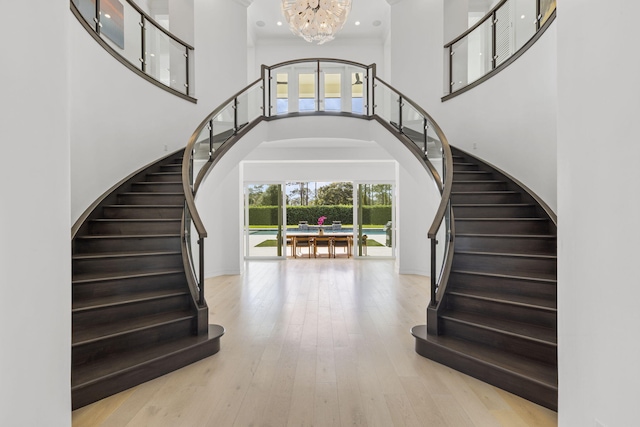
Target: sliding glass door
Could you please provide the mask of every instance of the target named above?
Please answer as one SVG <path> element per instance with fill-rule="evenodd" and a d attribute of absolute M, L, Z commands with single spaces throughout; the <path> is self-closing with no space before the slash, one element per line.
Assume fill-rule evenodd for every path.
<path fill-rule="evenodd" d="M 245 229 L 244 254 L 246 258 L 282 258 L 286 256 L 286 227 L 284 223 L 284 193 L 282 184 L 246 184 L 244 189 L 245 211 Z"/>
<path fill-rule="evenodd" d="M 393 184 L 384 183 L 359 183 L 357 187 L 357 195 L 356 216 L 357 220 L 356 235 L 356 251 L 358 257 L 382 257 L 389 258 L 395 256 L 395 226 L 394 209 L 395 201 Z"/>

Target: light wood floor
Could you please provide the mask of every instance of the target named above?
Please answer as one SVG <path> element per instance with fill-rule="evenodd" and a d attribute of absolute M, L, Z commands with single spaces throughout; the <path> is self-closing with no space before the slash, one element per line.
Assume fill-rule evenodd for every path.
<path fill-rule="evenodd" d="M 73 412 L 73 426 L 330 426 L 556 426 L 558 414 L 419 356 L 414 351 L 410 327 L 424 323 L 428 294 L 428 278 L 395 274 L 393 261 L 367 261 L 348 259 L 298 259 L 284 261 L 253 261 L 248 263 L 245 275 L 217 277 L 206 282 L 206 293 L 210 307 L 210 321 L 225 326 L 221 352 L 212 357 Z"/>

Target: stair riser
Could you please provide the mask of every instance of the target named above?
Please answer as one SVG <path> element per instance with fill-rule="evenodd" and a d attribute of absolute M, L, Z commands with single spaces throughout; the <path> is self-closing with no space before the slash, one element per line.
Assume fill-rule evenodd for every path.
<path fill-rule="evenodd" d="M 471 218 L 531 218 L 536 216 L 536 212 L 534 206 L 517 206 L 487 205 L 479 206 L 453 206 L 454 215 L 456 219 Z"/>
<path fill-rule="evenodd" d="M 547 363 L 554 364 L 557 362 L 557 347 L 520 337 L 508 335 L 500 332 L 458 322 L 443 317 L 442 322 L 442 327 L 445 334 L 469 340 L 470 341 L 487 345 Z"/>
<path fill-rule="evenodd" d="M 72 270 L 73 274 L 99 273 L 119 273 L 140 272 L 183 268 L 183 262 L 181 252 L 174 254 L 170 254 L 143 256 L 110 257 L 106 258 L 76 259 L 72 260 Z"/>
<path fill-rule="evenodd" d="M 530 237 L 532 238 L 506 237 L 463 236 L 457 235 L 455 241 L 455 248 L 459 251 L 470 251 L 491 252 L 524 254 L 543 254 L 556 255 L 556 238 L 540 238 Z"/>
<path fill-rule="evenodd" d="M 132 184 L 132 191 L 137 192 L 170 192 L 183 193 L 183 187 L 181 182 L 143 182 L 141 183 L 136 183 Z"/>
<path fill-rule="evenodd" d="M 456 182 L 455 179 L 452 184 L 452 191 L 457 192 L 464 192 L 487 191 L 503 191 L 508 189 L 505 182 L 498 181 L 494 182 L 472 181 L 468 181 L 462 182 L 460 181 Z"/>
<path fill-rule="evenodd" d="M 74 254 L 125 252 L 141 252 L 145 251 L 149 252 L 158 251 L 181 251 L 181 242 L 179 236 L 171 237 L 160 237 L 150 236 L 148 237 L 134 237 L 136 238 L 124 237 L 120 238 L 116 237 L 84 239 L 75 239 L 73 243 L 74 249 Z"/>
<path fill-rule="evenodd" d="M 478 171 L 479 169 L 477 165 L 475 164 L 460 162 L 453 162 L 454 172 L 459 171 Z"/>
<path fill-rule="evenodd" d="M 457 169 L 454 164 L 454 181 L 481 180 L 491 180 L 493 176 L 492 173 L 470 168 Z"/>
<path fill-rule="evenodd" d="M 157 194 L 147 193 L 145 194 L 141 193 L 139 194 L 120 194 L 117 198 L 117 203 L 127 205 L 173 205 L 171 206 L 183 205 L 185 199 L 182 194 L 177 194 L 155 193 Z"/>
<path fill-rule="evenodd" d="M 72 346 L 72 366 L 79 366 L 85 363 L 95 360 L 120 352 L 125 351 L 130 348 L 146 348 L 167 340 L 190 336 L 193 329 L 193 319 L 186 319 L 166 324 L 162 324 L 139 331 L 131 332 L 82 345 Z"/>
<path fill-rule="evenodd" d="M 508 321 L 513 321 L 551 328 L 556 328 L 557 324 L 556 316 L 556 312 L 552 311 L 512 305 L 490 301 L 471 298 L 459 295 L 447 295 L 447 308 L 458 311 L 477 313 L 490 316 L 497 319 L 504 319 Z"/>
<path fill-rule="evenodd" d="M 557 263 L 556 258 L 539 258 L 517 257 L 497 255 L 469 254 L 455 253 L 453 260 L 453 270 L 459 270 L 510 275 L 523 275 L 529 277 L 539 277 L 547 279 L 556 279 Z"/>
<path fill-rule="evenodd" d="M 89 223 L 89 233 L 92 235 L 146 235 L 169 234 L 176 234 L 180 233 L 180 221 L 173 220 L 161 221 L 153 221 L 149 222 L 143 221 L 93 221 Z"/>
<path fill-rule="evenodd" d="M 173 273 L 157 276 L 109 280 L 89 283 L 73 284 L 72 291 L 74 300 L 80 301 L 86 298 L 108 297 L 118 295 L 124 295 L 155 290 L 183 290 L 188 289 L 184 273 Z"/>
<path fill-rule="evenodd" d="M 556 301 L 557 287 L 555 283 L 517 279 L 511 278 L 490 277 L 459 273 L 453 271 L 450 275 L 448 289 L 464 291 L 465 290 L 484 290 L 494 292 L 503 292 L 507 294 L 516 294 L 545 299 L 554 302 Z"/>
<path fill-rule="evenodd" d="M 183 212 L 183 206 L 169 207 L 170 206 L 162 207 L 119 207 L 105 207 L 103 210 L 104 217 L 110 219 L 180 219 Z"/>
<path fill-rule="evenodd" d="M 451 200 L 453 204 L 485 204 L 508 203 L 519 203 L 522 197 L 517 193 L 495 193 L 485 194 L 481 193 L 475 194 L 471 193 L 461 194 L 452 193 Z"/>
<path fill-rule="evenodd" d="M 170 164 L 166 165 L 162 165 L 160 168 L 160 171 L 163 172 L 181 172 L 182 166 L 181 164 Z"/>
<path fill-rule="evenodd" d="M 145 180 L 151 182 L 181 182 L 182 177 L 181 173 L 173 172 L 167 173 L 157 173 L 147 174 Z"/>
<path fill-rule="evenodd" d="M 78 312 L 74 312 L 72 316 L 72 327 L 80 326 L 85 327 L 93 325 L 97 325 L 129 319 L 134 319 L 140 317 L 167 312 L 185 310 L 189 308 L 190 298 L 187 294 L 176 296 L 148 301 L 126 304 L 105 308 L 99 308 Z"/>
<path fill-rule="evenodd" d="M 471 234 L 549 234 L 549 223 L 545 220 L 533 220 L 527 219 L 503 220 L 499 219 L 493 220 L 489 219 L 485 220 L 456 219 L 455 225 L 456 229 L 456 233 Z"/>

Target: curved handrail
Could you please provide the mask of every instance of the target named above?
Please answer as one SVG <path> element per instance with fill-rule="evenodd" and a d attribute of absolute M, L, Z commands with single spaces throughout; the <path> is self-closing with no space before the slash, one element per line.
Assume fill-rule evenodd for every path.
<path fill-rule="evenodd" d="M 135 50 L 129 48 L 125 51 L 123 46 L 114 41 L 112 36 L 103 33 L 103 15 L 101 9 L 101 0 L 70 0 L 70 9 L 82 25 L 89 33 L 104 49 L 125 66 L 153 84 L 175 95 L 192 102 L 197 102 L 190 92 L 191 71 L 194 47 L 184 41 L 166 29 L 137 5 L 133 0 L 127 0 L 121 5 L 132 8 L 134 16 L 139 15 L 138 25 L 140 26 L 139 40 L 125 40 L 124 38 L 133 33 L 121 28 L 121 34 L 117 37 L 122 37 L 123 42 L 140 43 L 136 55 Z M 171 81 L 167 83 L 162 80 L 160 75 L 156 75 L 148 69 L 146 55 L 154 57 L 156 53 L 172 55 L 179 52 L 174 48 L 164 52 L 152 52 L 148 49 L 145 32 L 149 27 L 159 31 L 181 47 L 184 58 L 184 68 L 179 68 L 179 73 L 184 73 L 184 89 L 173 87 Z M 120 25 L 124 26 L 128 16 L 127 10 L 123 10 L 123 17 Z M 119 52 L 113 45 L 117 46 L 124 52 Z M 172 60 L 171 64 L 175 64 L 181 62 Z M 108 43 L 106 39 L 112 40 Z"/>
<path fill-rule="evenodd" d="M 521 27 L 520 21 L 526 18 L 524 13 L 517 20 L 514 16 L 507 26 L 503 26 L 501 33 L 498 29 L 501 11 L 511 0 L 500 0 L 490 11 L 471 27 L 444 45 L 449 57 L 449 61 L 445 61 L 445 74 L 448 74 L 448 94 L 443 97 L 443 102 L 469 90 L 487 80 L 505 68 L 530 48 L 546 30 L 554 20 L 556 15 L 556 0 L 550 0 L 545 4 L 546 10 L 542 10 L 544 0 L 530 0 L 525 4 L 535 9 L 535 21 L 526 20 L 522 21 L 531 28 Z M 483 30 L 479 27 L 489 23 L 485 33 L 476 38 L 475 49 L 480 49 L 472 55 L 468 52 L 471 48 L 470 42 L 463 43 L 465 39 L 470 38 L 474 32 Z M 518 28 L 525 28 L 525 33 L 531 31 L 530 37 L 524 41 L 519 41 L 523 34 L 518 33 Z M 459 49 L 463 55 L 460 63 L 456 64 L 456 44 L 460 44 Z M 499 49 L 505 49 L 505 45 L 509 51 L 500 53 Z M 473 64 L 473 68 L 469 68 L 469 64 Z M 515 50 L 511 51 L 512 46 Z"/>
<path fill-rule="evenodd" d="M 195 198 L 199 183 L 204 179 L 210 168 L 241 136 L 260 121 L 282 117 L 294 117 L 306 114 L 336 114 L 377 120 L 397 135 L 426 166 L 443 197 L 428 234 L 433 246 L 438 244 L 436 237 L 443 223 L 447 219 L 445 250 L 449 248 L 450 234 L 448 220 L 451 216 L 449 200 L 452 186 L 453 166 L 451 150 L 448 141 L 441 128 L 429 114 L 415 102 L 376 76 L 376 64 L 366 65 L 352 61 L 330 58 L 306 58 L 281 62 L 272 66 L 262 66 L 262 76 L 230 97 L 203 119 L 191 136 L 185 149 L 181 171 L 185 198 L 183 237 L 189 254 L 191 277 L 200 293 L 200 303 L 204 305 L 204 291 L 203 246 L 207 231 L 196 207 Z M 296 112 L 297 107 L 292 105 L 293 112 L 272 112 L 271 97 L 272 93 L 271 72 L 297 64 L 311 64 L 317 73 L 317 81 L 314 110 L 301 113 Z M 320 74 L 323 63 L 334 63 L 361 69 L 363 74 L 362 102 L 366 102 L 357 113 L 351 112 L 351 106 L 340 112 L 325 110 L 321 107 Z M 243 107 L 242 102 L 249 104 L 252 90 L 259 92 L 253 99 L 257 114 L 239 118 L 239 110 Z M 196 230 L 200 252 L 198 263 L 191 253 L 190 236 L 191 224 Z M 379 85 L 378 91 L 383 93 L 377 97 L 396 98 L 398 102 L 397 111 L 390 105 L 376 105 L 376 89 Z M 434 295 L 444 271 L 441 266 L 441 275 L 432 274 L 431 281 Z M 386 118 L 382 107 L 395 110 L 390 115 L 397 115 L 397 123 L 391 118 Z M 433 266 L 436 262 L 435 249 L 431 255 Z M 441 164 L 439 169 L 434 166 L 435 160 Z M 196 173 L 196 160 L 201 163 Z M 217 123 L 219 129 L 213 129 Z M 197 152 L 201 157 L 196 159 Z"/>

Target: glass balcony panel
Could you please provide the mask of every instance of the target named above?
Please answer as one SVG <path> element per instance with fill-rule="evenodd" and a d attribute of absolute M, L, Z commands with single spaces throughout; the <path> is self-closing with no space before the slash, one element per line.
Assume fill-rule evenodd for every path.
<path fill-rule="evenodd" d="M 343 111 L 342 106 L 343 87 L 342 86 L 342 72 L 323 72 L 324 77 L 323 81 L 324 85 L 323 89 L 324 91 L 324 99 L 322 100 L 324 105 L 324 111 L 339 112 Z"/>
<path fill-rule="evenodd" d="M 452 77 L 452 93 L 462 88 L 480 78 L 492 70 L 492 33 L 491 20 L 489 19 L 482 24 L 464 38 L 456 43 L 452 47 L 451 69 Z"/>
<path fill-rule="evenodd" d="M 439 173 L 441 182 L 444 184 L 445 170 L 445 160 L 443 157 L 443 145 L 435 129 L 435 126 L 431 122 L 427 122 L 427 157 L 429 160 Z"/>
<path fill-rule="evenodd" d="M 262 115 L 262 81 L 260 81 L 238 96 L 237 112 L 238 120 L 238 127 L 240 128 L 253 121 Z"/>
<path fill-rule="evenodd" d="M 289 74 L 286 72 L 275 72 L 276 80 L 276 114 L 287 114 L 289 111 Z"/>
<path fill-rule="evenodd" d="M 399 127 L 399 106 L 400 98 L 398 94 L 382 83 L 378 80 L 376 80 L 375 85 L 375 114 L 376 114 L 389 123 L 396 127 Z"/>
<path fill-rule="evenodd" d="M 209 126 L 205 126 L 204 128 L 198 136 L 195 143 L 192 154 L 192 183 L 194 182 L 202 168 L 210 158 L 210 133 Z"/>
<path fill-rule="evenodd" d="M 200 279 L 199 274 L 199 267 L 200 263 L 198 241 L 199 235 L 193 223 L 191 213 L 188 208 L 185 208 L 185 219 L 184 226 L 186 248 L 193 276 L 198 283 Z"/>
<path fill-rule="evenodd" d="M 367 102 L 366 95 L 367 97 L 367 86 L 368 82 L 366 78 L 368 69 L 356 67 L 348 67 L 347 69 L 346 78 L 349 85 L 346 96 L 350 97 L 350 102 L 343 107 L 343 111 L 349 111 L 355 114 L 363 115 L 367 114 L 366 108 Z M 350 106 L 350 110 L 346 109 Z"/>
<path fill-rule="evenodd" d="M 169 45 L 170 65 L 169 71 L 170 79 L 170 87 L 182 93 L 187 94 L 187 61 L 186 52 L 187 48 L 185 46 L 171 38 L 169 38 Z"/>
<path fill-rule="evenodd" d="M 100 0 L 100 36 L 105 42 L 119 54 L 136 67 L 141 69 L 142 35 L 142 30 L 140 25 L 142 17 L 129 3 L 116 0 Z"/>
<path fill-rule="evenodd" d="M 511 0 L 513 12 L 513 37 L 514 53 L 524 46 L 535 34 L 537 32 L 536 21 L 536 2 L 531 0 Z"/>
<path fill-rule="evenodd" d="M 73 3 L 76 7 L 85 21 L 91 25 L 96 30 L 96 24 L 95 20 L 96 16 L 96 0 L 73 0 Z"/>
<path fill-rule="evenodd" d="M 145 57 L 146 73 L 167 86 L 172 86 L 171 63 L 171 38 L 161 31 L 148 21 L 145 22 Z"/>
<path fill-rule="evenodd" d="M 403 101 L 402 112 L 402 119 L 403 133 L 411 139 L 419 148 L 423 153 L 425 148 L 425 131 L 424 127 L 425 121 L 423 115 L 407 101 Z"/>
<path fill-rule="evenodd" d="M 556 0 L 541 0 L 540 5 L 540 26 L 544 25 L 551 15 L 556 8 Z"/>
<path fill-rule="evenodd" d="M 536 34 L 536 2 L 532 0 L 510 0 L 496 11 L 496 66 L 500 65 L 508 59 L 514 54 Z"/>
<path fill-rule="evenodd" d="M 234 131 L 234 114 L 235 116 L 234 102 L 232 101 L 224 107 L 212 120 L 213 145 L 213 151 L 217 150 L 227 139 L 233 135 Z"/>
<path fill-rule="evenodd" d="M 316 73 L 312 72 L 310 73 L 302 73 L 298 74 L 298 112 L 312 112 L 317 110 L 316 95 Z"/>

